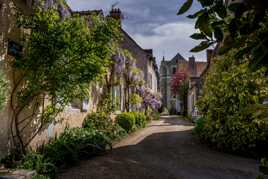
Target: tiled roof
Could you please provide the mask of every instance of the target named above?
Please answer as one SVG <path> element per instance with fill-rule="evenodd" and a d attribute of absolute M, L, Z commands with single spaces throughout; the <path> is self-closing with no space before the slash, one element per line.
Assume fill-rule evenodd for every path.
<path fill-rule="evenodd" d="M 200 76 L 206 68 L 207 66 L 207 62 L 195 62 L 196 64 L 197 76 Z"/>

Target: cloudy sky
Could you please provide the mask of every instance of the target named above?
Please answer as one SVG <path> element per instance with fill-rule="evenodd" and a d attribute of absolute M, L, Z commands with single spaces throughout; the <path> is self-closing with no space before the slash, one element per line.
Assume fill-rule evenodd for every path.
<path fill-rule="evenodd" d="M 176 14 L 179 8 L 184 2 L 186 0 L 67 0 L 68 3 L 73 10 L 87 10 L 102 9 L 107 14 L 111 8 L 112 5 L 116 3 L 116 7 L 120 8 L 123 12 L 124 17 L 123 24 L 123 28 L 140 44 L 142 48 L 153 48 L 155 57 L 156 56 L 158 63 L 159 63 L 164 55 L 168 61 L 179 52 L 186 58 L 193 55 L 200 61 L 205 61 L 206 57 L 204 52 L 196 54 L 192 54 L 188 51 L 193 47 L 199 43 L 189 38 L 189 36 L 195 31 L 194 26 L 194 22 L 184 16 L 177 16 Z M 198 9 L 198 5 L 194 4 L 191 11 Z"/>

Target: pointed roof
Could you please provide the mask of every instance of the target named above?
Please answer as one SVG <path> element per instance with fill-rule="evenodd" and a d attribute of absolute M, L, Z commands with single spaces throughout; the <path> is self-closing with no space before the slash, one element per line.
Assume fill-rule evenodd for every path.
<path fill-rule="evenodd" d="M 172 61 L 186 61 L 186 59 L 179 53 L 177 53 L 177 55 L 170 60 Z"/>

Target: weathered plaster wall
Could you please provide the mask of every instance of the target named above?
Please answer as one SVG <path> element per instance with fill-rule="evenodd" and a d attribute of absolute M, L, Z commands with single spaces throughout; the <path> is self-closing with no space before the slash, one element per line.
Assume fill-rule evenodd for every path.
<path fill-rule="evenodd" d="M 136 62 L 137 67 L 144 73 L 144 80 L 147 84 L 148 80 L 148 60 L 149 60 L 146 52 L 142 49 L 136 43 L 127 33 L 122 30 L 122 31 L 124 35 L 123 37 L 124 39 L 121 45 L 121 46 L 123 49 L 127 49 L 133 56 L 137 61 Z"/>
<path fill-rule="evenodd" d="M 10 84 L 10 86 L 12 85 L 11 80 L 11 69 L 7 62 L 12 59 L 11 57 L 7 56 L 7 51 L 8 39 L 12 39 L 17 40 L 20 38 L 20 30 L 14 27 L 16 27 L 15 21 L 16 23 L 15 14 L 16 14 L 14 2 L 10 0 L 0 0 L 0 63 L 0 67 L 6 75 L 6 77 Z M 0 112 L 0 158 L 8 153 L 8 151 L 10 148 L 10 140 L 9 136 L 10 132 L 10 125 L 11 111 L 9 107 L 9 103 L 7 101 L 6 107 L 1 111 Z"/>

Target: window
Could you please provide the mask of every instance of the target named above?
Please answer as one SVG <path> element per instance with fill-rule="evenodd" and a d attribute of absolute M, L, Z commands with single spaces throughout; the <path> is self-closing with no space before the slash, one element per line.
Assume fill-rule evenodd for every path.
<path fill-rule="evenodd" d="M 174 67 L 173 67 L 172 72 L 173 76 L 176 72 L 176 68 Z"/>
<path fill-rule="evenodd" d="M 112 101 L 114 106 L 116 110 L 120 111 L 121 109 L 121 86 L 115 86 L 114 88 L 113 86 L 112 93 Z"/>
<path fill-rule="evenodd" d="M 148 86 L 151 90 L 153 86 L 152 75 L 153 74 L 149 73 L 148 78 Z"/>
<path fill-rule="evenodd" d="M 74 110 L 79 110 L 81 112 L 87 112 L 90 106 L 90 100 L 88 99 L 81 100 L 79 99 L 73 99 L 70 105 L 71 109 Z"/>

